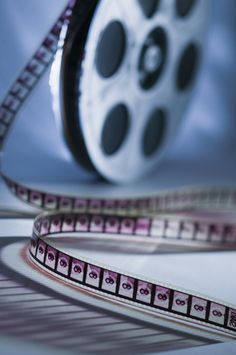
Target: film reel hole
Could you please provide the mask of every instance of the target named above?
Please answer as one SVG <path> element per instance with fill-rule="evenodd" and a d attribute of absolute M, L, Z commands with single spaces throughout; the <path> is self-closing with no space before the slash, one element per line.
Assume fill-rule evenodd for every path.
<path fill-rule="evenodd" d="M 194 7 L 196 3 L 196 0 L 176 0 L 176 12 L 178 16 L 182 18 L 190 14 L 190 13 Z"/>
<path fill-rule="evenodd" d="M 97 48 L 96 59 L 96 66 L 97 70 L 101 77 L 105 78 L 109 78 L 115 74 L 118 70 L 123 60 L 125 54 L 126 48 L 126 36 L 124 28 L 121 22 L 117 21 L 113 21 L 106 27 L 102 34 Z"/>
<path fill-rule="evenodd" d="M 158 8 L 160 0 L 138 0 L 140 6 L 144 14 L 147 18 L 151 18 L 154 15 Z"/>
<path fill-rule="evenodd" d="M 164 30 L 160 26 L 151 31 L 147 37 L 142 48 L 140 56 L 138 65 L 139 79 L 139 83 L 142 89 L 147 90 L 151 89 L 157 82 L 163 72 L 165 65 L 167 57 L 167 37 Z"/>
<path fill-rule="evenodd" d="M 119 104 L 112 109 L 108 114 L 105 121 L 102 133 L 102 149 L 105 154 L 110 156 L 116 153 L 124 142 L 128 133 L 130 122 L 129 114 L 128 110 L 124 104 Z"/>
<path fill-rule="evenodd" d="M 143 152 L 146 157 L 149 157 L 153 155 L 160 147 L 163 141 L 166 129 L 166 114 L 163 110 L 159 109 L 158 109 L 152 113 L 149 119 L 145 129 L 143 137 L 142 146 Z"/>
<path fill-rule="evenodd" d="M 198 48 L 194 43 L 190 43 L 184 50 L 182 54 L 178 65 L 177 72 L 177 79 L 176 77 L 177 85 L 178 89 L 182 91 L 188 88 L 193 81 L 196 73 L 199 60 L 199 52 Z"/>

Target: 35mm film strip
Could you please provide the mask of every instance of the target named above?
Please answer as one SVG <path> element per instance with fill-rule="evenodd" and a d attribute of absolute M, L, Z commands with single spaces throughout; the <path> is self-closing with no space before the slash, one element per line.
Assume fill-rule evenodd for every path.
<path fill-rule="evenodd" d="M 34 190 L 20 184 L 1 174 L 4 180 L 15 196 L 34 207 L 48 211 L 55 211 L 36 217 L 31 243 L 29 247 L 29 255 L 38 265 L 51 273 L 72 283 L 89 289 L 98 295 L 102 294 L 115 301 L 121 301 L 127 304 L 134 305 L 142 310 L 153 311 L 158 316 L 163 315 L 174 321 L 184 321 L 195 327 L 205 327 L 207 331 L 222 332 L 232 337 L 236 337 L 236 308 L 183 290 L 139 277 L 75 257 L 66 253 L 56 245 L 58 234 L 62 236 L 95 234 L 101 236 L 115 236 L 121 240 L 123 236 L 130 237 L 135 243 L 135 236 L 151 242 L 166 243 L 170 242 L 178 245 L 205 248 L 232 249 L 236 247 L 236 226 L 234 222 L 201 219 L 193 214 L 189 217 L 183 217 L 173 212 L 188 211 L 198 209 L 211 210 L 215 208 L 235 210 L 236 198 L 236 191 L 223 189 L 198 189 L 174 191 L 163 193 L 156 196 L 131 199 L 98 199 L 73 197 L 50 194 Z M 10 128 L 21 107 L 51 62 L 58 48 L 58 42 L 63 25 L 70 21 L 76 1 L 70 1 L 66 8 L 12 86 L 0 106 L 0 143 L 2 147 L 7 137 Z"/>
<path fill-rule="evenodd" d="M 0 105 L 0 147 L 2 148 L 4 142 L 7 136 L 9 130 L 14 120 L 14 119 L 29 95 L 44 73 L 52 61 L 58 48 L 58 42 L 63 24 L 67 23 L 70 19 L 75 2 L 76 1 L 69 1 L 68 5 L 62 14 L 53 26 L 39 47 L 30 59 L 26 66 L 23 69 L 19 76 L 15 81 L 3 100 Z"/>
<path fill-rule="evenodd" d="M 73 237 L 73 233 L 90 233 L 115 235 L 119 234 L 122 241 L 122 235 L 139 236 L 149 239 L 173 238 L 174 237 L 178 238 L 178 233 L 168 236 L 164 233 L 159 233 L 158 222 L 161 224 L 162 220 L 158 221 L 150 218 L 129 218 L 125 217 L 79 214 L 73 214 L 53 214 L 40 216 L 35 221 L 33 234 L 29 251 L 32 259 L 47 270 L 56 275 L 61 276 L 69 281 L 86 287 L 95 291 L 125 302 L 129 301 L 138 306 L 145 309 L 149 308 L 155 311 L 170 315 L 174 318 L 181 319 L 195 323 L 200 325 L 204 324 L 215 329 L 222 329 L 226 332 L 232 333 L 236 331 L 236 309 L 227 306 L 191 293 L 184 292 L 177 288 L 172 288 L 161 284 L 150 282 L 146 279 L 138 278 L 128 273 L 123 273 L 116 270 L 88 262 L 84 258 L 79 259 L 69 255 L 53 244 L 53 234 L 69 235 Z"/>

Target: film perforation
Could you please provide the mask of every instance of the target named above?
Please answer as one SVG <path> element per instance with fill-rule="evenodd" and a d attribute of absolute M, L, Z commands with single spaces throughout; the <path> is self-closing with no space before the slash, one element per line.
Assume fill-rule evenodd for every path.
<path fill-rule="evenodd" d="M 46 263 L 46 259 L 48 252 L 48 243 L 45 247 L 44 257 L 43 262 L 44 266 Z"/>
<path fill-rule="evenodd" d="M 190 295 L 189 296 L 187 304 L 187 314 L 190 318 L 191 313 L 192 301 L 193 303 L 192 297 L 194 296 Z"/>
<path fill-rule="evenodd" d="M 58 250 L 56 250 L 55 257 L 55 264 L 54 271 L 57 272 L 57 270 L 59 255 Z"/>
<path fill-rule="evenodd" d="M 206 308 L 206 313 L 205 320 L 208 321 L 209 321 L 210 313 L 210 309 L 211 303 L 208 299 L 207 301 Z"/>
<path fill-rule="evenodd" d="M 115 295 L 118 296 L 118 292 L 120 287 L 121 277 L 122 276 L 118 273 L 116 281 L 116 286 Z"/>
<path fill-rule="evenodd" d="M 229 307 L 226 307 L 224 321 L 224 326 L 226 329 L 229 321 L 229 311 L 230 311 Z"/>
<path fill-rule="evenodd" d="M 161 237 L 166 238 L 167 238 L 167 231 L 169 223 L 169 222 L 166 218 L 164 221 L 164 222 L 163 236 Z"/>
<path fill-rule="evenodd" d="M 134 279 L 133 288 L 133 300 L 137 300 L 138 294 L 138 285 L 139 281 L 136 279 Z M 140 290 L 140 294 L 142 289 L 142 295 L 144 295 L 145 288 L 141 288 Z"/>
<path fill-rule="evenodd" d="M 168 310 L 171 311 L 173 307 L 174 297 L 174 290 L 168 290 L 169 294 L 169 299 Z"/>
<path fill-rule="evenodd" d="M 39 244 L 39 240 L 36 235 L 36 243 L 35 254 L 35 258 L 36 258 L 38 251 Z"/>
<path fill-rule="evenodd" d="M 102 267 L 100 271 L 100 276 L 98 289 L 101 290 L 102 290 L 102 286 L 104 274 L 104 270 Z"/>
<path fill-rule="evenodd" d="M 87 263 L 85 261 L 84 263 L 83 272 L 83 276 L 82 283 L 85 284 L 86 282 L 86 278 L 88 267 Z"/>

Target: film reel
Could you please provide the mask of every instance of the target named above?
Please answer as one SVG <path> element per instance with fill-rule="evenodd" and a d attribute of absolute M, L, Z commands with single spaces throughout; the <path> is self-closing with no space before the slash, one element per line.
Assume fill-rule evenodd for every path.
<path fill-rule="evenodd" d="M 130 0 L 128 6 L 127 1 L 102 0 L 88 2 L 83 10 L 83 2 L 78 3 L 70 24 L 64 29 L 61 38 L 64 47 L 57 54 L 52 73 L 52 88 L 56 88 L 54 92 L 54 107 L 68 143 L 74 155 L 83 166 L 94 170 L 109 180 L 122 183 L 138 179 L 159 164 L 166 149 L 170 145 L 176 135 L 194 84 L 202 53 L 202 43 L 206 28 L 209 2 L 200 0 L 196 1 L 190 0 L 186 1 Z"/>

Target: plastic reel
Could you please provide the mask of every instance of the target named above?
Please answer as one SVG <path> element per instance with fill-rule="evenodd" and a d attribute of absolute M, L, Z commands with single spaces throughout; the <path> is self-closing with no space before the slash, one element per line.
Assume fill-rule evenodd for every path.
<path fill-rule="evenodd" d="M 63 50 L 58 51 L 52 73 L 54 84 L 54 105 L 68 143 L 74 155 L 83 166 L 93 169 L 108 180 L 123 183 L 138 179 L 159 164 L 167 147 L 171 144 L 175 136 L 185 109 L 191 94 L 201 56 L 203 39 L 207 25 L 209 0 L 111 0 L 87 1 L 79 0 L 70 26 L 62 31 L 62 41 L 65 40 Z M 57 84 L 55 89 L 55 79 Z"/>

